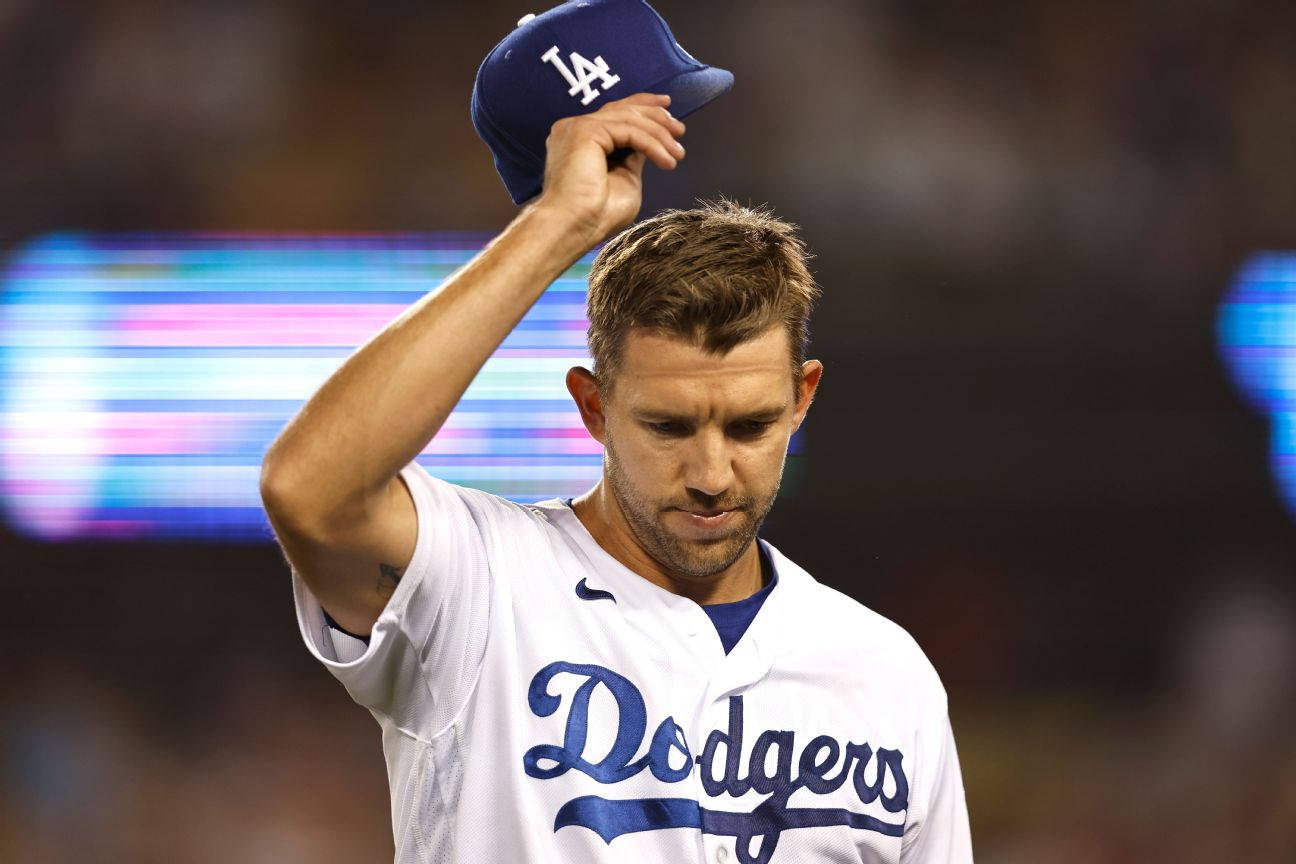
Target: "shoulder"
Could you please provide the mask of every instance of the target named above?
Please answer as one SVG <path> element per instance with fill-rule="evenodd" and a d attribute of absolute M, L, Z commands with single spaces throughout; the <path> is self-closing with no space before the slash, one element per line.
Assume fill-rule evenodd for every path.
<path fill-rule="evenodd" d="M 541 563 L 555 561 L 564 554 L 565 544 L 562 534 L 545 502 L 538 504 L 522 504 L 484 490 L 459 485 L 431 474 L 421 465 L 413 461 L 400 472 L 414 502 L 418 531 L 415 549 L 409 568 L 413 573 L 462 572 L 497 578 L 517 573 L 532 573 Z M 553 568 L 540 567 L 542 572 L 551 572 Z"/>
<path fill-rule="evenodd" d="M 796 627 L 814 636 L 800 641 L 804 651 L 814 656 L 814 662 L 828 664 L 887 681 L 892 692 L 909 692 L 917 708 L 945 710 L 946 694 L 937 671 L 916 640 L 905 628 L 845 593 L 822 583 L 790 559 L 774 550 L 781 581 L 785 579 L 795 588 L 792 615 Z"/>
<path fill-rule="evenodd" d="M 410 462 L 400 473 L 414 501 L 420 519 L 469 519 L 482 530 L 504 525 L 513 528 L 523 525 L 543 526 L 549 522 L 544 512 L 548 501 L 538 505 L 524 505 L 493 493 L 457 484 L 433 475 L 417 462 Z"/>

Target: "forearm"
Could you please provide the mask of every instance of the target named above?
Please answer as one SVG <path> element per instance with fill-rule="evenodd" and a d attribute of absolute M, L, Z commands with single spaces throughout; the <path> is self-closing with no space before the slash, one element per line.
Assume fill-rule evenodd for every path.
<path fill-rule="evenodd" d="M 348 358 L 287 425 L 267 452 L 262 474 L 263 495 L 291 508 L 310 507 L 312 518 L 345 520 L 372 499 L 435 435 L 482 366 L 547 287 L 587 250 L 587 245 L 565 220 L 541 207 L 529 206 L 479 254 L 435 291 L 419 300 Z"/>

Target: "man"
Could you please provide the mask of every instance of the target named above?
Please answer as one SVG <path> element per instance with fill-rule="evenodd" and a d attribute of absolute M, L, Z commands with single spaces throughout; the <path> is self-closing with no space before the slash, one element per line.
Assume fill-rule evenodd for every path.
<path fill-rule="evenodd" d="M 639 212 L 644 163 L 671 171 L 682 157 L 684 125 L 669 114 L 667 97 L 642 92 L 552 125 L 542 192 L 473 260 L 358 350 L 319 390 L 269 449 L 261 477 L 266 508 L 293 570 L 300 625 L 309 648 L 381 723 L 391 785 L 396 861 L 970 862 L 966 806 L 943 690 L 928 660 L 901 629 L 813 579 L 756 534 L 776 495 L 789 439 L 810 408 L 823 366 L 804 359 L 806 322 L 816 290 L 790 225 L 729 202 L 662 214 L 615 237 L 600 253 L 590 274 L 590 345 L 596 368 L 570 370 L 566 382 L 587 429 L 605 448 L 603 478 L 580 499 L 524 506 L 432 478 L 413 460 L 438 430 L 481 366 L 552 280 Z M 623 163 L 607 159 L 621 147 L 634 151 Z"/>

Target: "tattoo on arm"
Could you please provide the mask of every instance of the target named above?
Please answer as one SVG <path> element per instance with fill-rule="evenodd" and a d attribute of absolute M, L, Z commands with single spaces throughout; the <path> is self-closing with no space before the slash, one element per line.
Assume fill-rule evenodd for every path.
<path fill-rule="evenodd" d="M 400 581 L 402 574 L 400 568 L 384 563 L 379 563 L 379 575 L 376 585 L 376 590 L 379 596 L 386 600 L 390 599 Z"/>

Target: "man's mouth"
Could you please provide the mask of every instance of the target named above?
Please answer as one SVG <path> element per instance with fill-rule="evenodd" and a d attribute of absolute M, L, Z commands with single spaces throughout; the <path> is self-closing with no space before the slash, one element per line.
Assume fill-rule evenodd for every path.
<path fill-rule="evenodd" d="M 730 535 L 739 523 L 741 508 L 726 509 L 718 508 L 681 508 L 677 507 L 670 510 L 681 515 L 669 519 L 676 526 L 675 530 L 682 536 L 697 541 L 714 541 Z"/>

